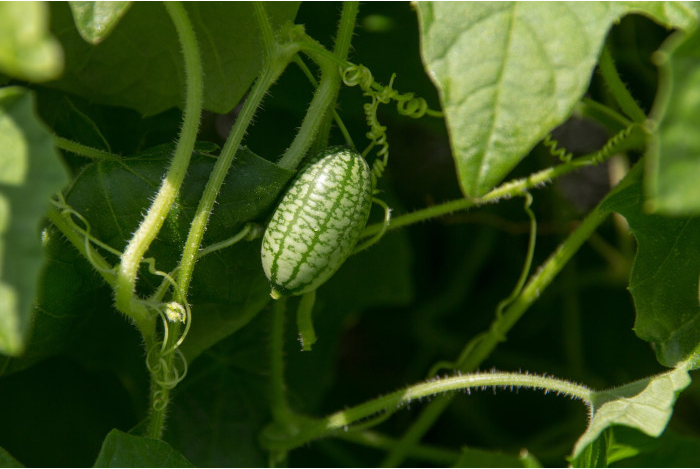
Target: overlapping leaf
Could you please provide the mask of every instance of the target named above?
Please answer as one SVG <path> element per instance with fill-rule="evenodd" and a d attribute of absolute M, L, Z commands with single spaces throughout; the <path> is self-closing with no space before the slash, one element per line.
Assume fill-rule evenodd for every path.
<path fill-rule="evenodd" d="M 69 3 L 74 19 L 76 27 L 81 36 L 87 41 L 93 44 L 97 44 L 106 38 L 110 34 L 121 18 L 128 10 L 132 2 L 124 1 L 104 1 L 100 2 L 92 1 L 70 1 Z"/>
<path fill-rule="evenodd" d="M 0 88 L 0 167 L 0 352 L 9 355 L 18 355 L 24 348 L 25 333 L 30 320 L 42 258 L 39 222 L 47 210 L 49 197 L 60 189 L 66 181 L 66 174 L 53 147 L 49 132 L 35 115 L 32 96 L 29 91 L 16 87 Z"/>
<path fill-rule="evenodd" d="M 17 467 L 15 468 L 25 467 L 20 463 L 13 457 L 7 451 L 0 447 L 0 466 L 8 468 Z"/>
<path fill-rule="evenodd" d="M 174 27 L 163 6 L 153 2 L 139 2 L 132 6 L 109 36 L 97 45 L 87 44 L 79 34 L 68 6 L 64 3 L 51 4 L 52 28 L 66 50 L 66 70 L 64 76 L 52 85 L 99 103 L 129 107 L 147 115 L 155 114 L 171 107 L 182 105 L 184 98 L 184 64 L 178 47 L 172 46 L 179 43 Z M 193 24 L 202 55 L 204 78 L 204 108 L 219 113 L 227 113 L 239 102 L 252 83 L 262 63 L 259 35 L 252 4 L 244 2 L 192 2 L 185 5 Z M 266 9 L 274 28 L 294 19 L 298 6 L 296 2 L 266 3 Z"/>
<path fill-rule="evenodd" d="M 700 115 L 700 65 L 700 29 L 688 36 L 676 35 L 669 39 L 663 49 L 657 56 L 661 62 L 661 80 L 653 117 L 658 120 L 658 139 L 649 153 L 647 180 L 647 189 L 654 209 L 664 213 L 685 215 L 700 214 L 700 135 L 697 131 L 696 124 Z"/>
<path fill-rule="evenodd" d="M 190 333 L 183 349 L 190 360 L 214 343 L 248 322 L 269 301 L 269 286 L 260 266 L 258 244 L 243 242 L 237 246 L 208 255 L 198 262 L 189 296 L 195 315 Z M 86 168 L 72 186 L 66 197 L 67 203 L 89 221 L 92 235 L 119 250 L 123 249 L 129 237 L 140 221 L 149 201 L 159 185 L 173 146 L 167 145 L 153 149 L 132 160 L 120 162 L 100 162 Z M 270 208 L 292 173 L 262 159 L 243 149 L 238 152 L 236 161 L 229 172 L 220 194 L 203 241 L 205 245 L 225 240 L 235 235 L 245 222 L 257 219 Z M 157 269 L 170 271 L 176 267 L 195 210 L 214 163 L 214 157 L 198 154 L 193 157 L 177 204 L 173 207 L 158 238 L 147 254 L 158 260 Z M 148 289 L 149 275 L 144 268 L 141 283 L 144 289 Z M 161 280 L 151 277 L 153 287 Z"/>
<path fill-rule="evenodd" d="M 93 467 L 139 468 L 144 467 L 194 467 L 186 458 L 177 452 L 165 441 L 132 435 L 114 429 L 106 437 Z"/>
<path fill-rule="evenodd" d="M 0 71 L 16 78 L 37 82 L 41 82 L 57 78 L 63 70 L 63 54 L 60 43 L 49 34 L 49 6 L 43 2 L 1 2 L 0 7 Z"/>
<path fill-rule="evenodd" d="M 689 385 L 691 381 L 686 364 L 666 373 L 621 386 L 610 390 L 597 392 L 593 396 L 593 416 L 586 431 L 577 442 L 572 457 L 581 464 L 588 465 L 602 458 L 602 455 L 591 456 L 591 449 L 587 449 L 605 430 L 612 426 L 622 425 L 639 430 L 650 436 L 657 437 L 664 431 L 673 412 L 673 406 L 679 393 Z"/>
<path fill-rule="evenodd" d="M 672 367 L 696 352 L 700 346 L 700 302 L 698 297 L 700 274 L 700 217 L 674 218 L 644 213 L 644 197 L 642 185 L 642 169 L 639 164 L 605 201 L 603 209 L 618 212 L 626 218 L 637 241 L 638 249 L 631 275 L 629 288 L 633 296 L 636 309 L 635 332 L 641 338 L 654 344 L 659 362 L 666 366 Z"/>

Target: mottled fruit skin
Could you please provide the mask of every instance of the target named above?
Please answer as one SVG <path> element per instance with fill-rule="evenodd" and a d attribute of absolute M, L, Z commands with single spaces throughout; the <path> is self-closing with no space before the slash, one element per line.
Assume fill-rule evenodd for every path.
<path fill-rule="evenodd" d="M 362 156 L 355 151 L 344 147 L 331 147 L 318 154 L 314 163 L 304 169 L 292 184 L 277 207 L 263 237 L 261 254 L 264 271 L 271 284 L 273 299 L 284 295 L 299 295 L 315 290 L 330 278 L 352 252 L 366 223 L 371 209 L 372 191 L 370 168 Z"/>

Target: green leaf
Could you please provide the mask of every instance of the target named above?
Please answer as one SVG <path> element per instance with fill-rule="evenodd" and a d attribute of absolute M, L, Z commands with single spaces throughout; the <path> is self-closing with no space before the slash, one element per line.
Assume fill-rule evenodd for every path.
<path fill-rule="evenodd" d="M 132 435 L 113 429 L 106 437 L 93 467 L 120 467 L 129 468 L 152 467 L 194 467 L 186 458 L 176 451 L 167 443 L 160 440 Z"/>
<path fill-rule="evenodd" d="M 0 387 L 0 413 L 2 420 L 0 427 L 0 444 L 27 467 L 88 467 L 93 463 L 105 436 L 113 428 L 130 428 L 136 420 L 136 408 L 141 398 L 127 392 L 145 373 L 118 376 L 105 371 L 104 365 L 89 370 L 72 360 L 61 358 L 53 358 L 24 371 L 3 378 Z M 128 346 L 138 346 L 137 342 Z"/>
<path fill-rule="evenodd" d="M 17 78 L 30 81 L 41 82 L 57 78 L 63 70 L 63 54 L 60 43 L 49 34 L 49 6 L 44 2 L 0 2 L 0 71 Z"/>
<path fill-rule="evenodd" d="M 146 115 L 156 114 L 171 107 L 180 106 L 184 103 L 184 66 L 179 43 L 174 27 L 163 6 L 155 2 L 136 2 L 108 37 L 98 45 L 87 44 L 80 36 L 75 27 L 69 8 L 63 3 L 52 4 L 52 28 L 66 50 L 66 70 L 64 76 L 51 86 L 83 96 L 94 102 L 132 108 Z M 194 27 L 203 61 L 204 85 L 204 108 L 219 113 L 227 113 L 237 105 L 251 85 L 262 64 L 262 55 L 259 35 L 252 4 L 245 2 L 194 2 L 184 4 Z M 298 2 L 266 3 L 266 9 L 274 29 L 295 18 Z"/>
<path fill-rule="evenodd" d="M 17 355 L 23 351 L 26 330 L 32 313 L 37 279 L 41 266 L 42 256 L 39 223 L 46 211 L 49 197 L 60 189 L 66 181 L 66 174 L 54 149 L 49 132 L 35 115 L 33 97 L 27 90 L 16 87 L 0 88 L 0 146 L 3 150 L 0 156 L 0 352 L 10 355 Z"/>
<path fill-rule="evenodd" d="M 132 2 L 126 1 L 70 1 L 69 3 L 75 22 L 75 24 L 81 36 L 86 41 L 93 44 L 97 44 L 106 38 L 116 26 L 121 18 L 128 10 Z"/>
<path fill-rule="evenodd" d="M 608 428 L 574 460 L 574 467 L 698 467 L 700 463 L 700 454 L 698 450 L 700 443 L 699 438 L 680 436 L 667 429 L 660 437 L 652 437 L 632 428 L 621 426 L 615 426 Z"/>
<path fill-rule="evenodd" d="M 623 427 L 616 427 L 610 431 L 614 434 L 614 444 L 610 452 L 609 462 L 616 467 L 696 467 L 700 466 L 700 440 L 696 437 L 687 437 L 676 434 L 669 430 L 657 438 L 650 437 L 634 430 Z"/>
<path fill-rule="evenodd" d="M 0 375 L 4 376 L 23 370 L 48 357 L 66 352 L 71 345 L 79 338 L 94 317 L 111 314 L 112 304 L 110 292 L 88 262 L 77 254 L 75 249 L 54 226 L 46 228 L 42 234 L 45 263 L 37 283 L 38 287 L 36 303 L 24 353 L 20 357 L 0 359 Z M 86 344 L 84 339 L 81 345 L 84 350 Z M 88 333 L 89 338 L 95 336 Z M 114 335 L 113 329 L 110 335 Z"/>
<path fill-rule="evenodd" d="M 659 362 L 666 366 L 672 367 L 698 350 L 700 346 L 700 302 L 698 296 L 699 287 L 700 243 L 700 217 L 686 218 L 671 218 L 645 213 L 641 165 L 637 165 L 616 189 L 609 196 L 601 208 L 619 213 L 625 217 L 636 240 L 638 246 L 629 286 L 636 308 L 635 333 L 641 338 L 654 344 Z"/>
<path fill-rule="evenodd" d="M 549 131 L 566 120 L 585 91 L 608 30 L 623 14 L 639 10 L 648 15 L 661 15 L 656 20 L 690 23 L 691 11 L 685 15 L 674 9 L 672 15 L 664 8 L 640 8 L 635 4 L 592 2 L 551 3 L 521 2 L 485 3 L 472 2 L 419 2 L 418 7 L 422 40 L 421 49 L 426 70 L 432 77 L 440 93 L 459 179 L 464 195 L 481 196 L 501 181 Z"/>
<path fill-rule="evenodd" d="M 268 465 L 268 456 L 258 444 L 258 436 L 261 429 L 271 419 L 268 400 L 269 388 L 269 346 L 270 314 L 259 314 L 247 326 L 208 350 L 189 368 L 187 381 L 178 387 L 176 404 L 169 413 L 165 439 L 170 442 L 198 467 L 260 467 Z M 212 384 L 217 391 L 212 393 Z"/>
<path fill-rule="evenodd" d="M 7 468 L 20 468 L 25 466 L 20 463 L 9 453 L 4 449 L 0 446 L 0 467 Z"/>
<path fill-rule="evenodd" d="M 652 210 L 668 214 L 695 215 L 700 214 L 700 139 L 695 124 L 700 118 L 700 96 L 697 91 L 700 87 L 700 30 L 696 30 L 693 34 L 681 36 L 679 33 L 671 37 L 656 56 L 660 71 L 659 91 L 652 116 L 658 123 L 658 137 L 648 154 L 647 190 Z"/>
<path fill-rule="evenodd" d="M 691 383 L 688 371 L 689 365 L 685 363 L 677 368 L 662 374 L 617 387 L 610 390 L 595 392 L 592 397 L 593 409 L 593 415 L 586 431 L 579 439 L 575 446 L 572 457 L 576 459 L 583 454 L 585 448 L 590 445 L 607 429 L 612 426 L 621 425 L 637 429 L 652 437 L 658 437 L 664 430 L 672 414 L 677 395 Z"/>
<path fill-rule="evenodd" d="M 692 29 L 697 25 L 700 14 L 700 8 L 696 2 L 690 1 L 629 1 L 625 2 L 620 2 L 622 7 L 626 8 L 628 13 L 637 13 L 648 17 L 669 28 L 675 28 L 688 31 Z"/>

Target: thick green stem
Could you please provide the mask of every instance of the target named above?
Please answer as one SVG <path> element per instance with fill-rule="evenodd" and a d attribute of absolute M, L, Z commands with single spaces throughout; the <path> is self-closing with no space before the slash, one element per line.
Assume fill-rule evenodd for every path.
<path fill-rule="evenodd" d="M 465 372 L 476 369 L 491 353 L 527 310 L 536 300 L 582 245 L 605 219 L 608 213 L 597 207 L 590 213 L 578 227 L 531 277 L 519 295 L 492 324 L 489 331 L 480 335 L 473 341 L 468 344 L 459 370 Z M 451 402 L 452 396 L 443 396 L 429 404 L 401 439 L 401 443 L 383 462 L 382 467 L 395 467 L 401 464 L 411 447 L 417 444 Z"/>
<path fill-rule="evenodd" d="M 292 169 L 296 168 L 309 150 L 321 131 L 321 141 L 327 141 L 327 133 L 330 129 L 331 109 L 335 102 L 339 92 L 341 80 L 337 65 L 339 63 L 347 63 L 346 59 L 350 46 L 358 8 L 358 2 L 350 1 L 344 3 L 333 53 L 325 50 L 320 44 L 308 37 L 299 43 L 299 47 L 303 48 L 305 44 L 313 44 L 311 57 L 321 67 L 322 77 L 310 104 L 301 126 L 293 142 L 280 159 L 278 163 L 282 168 Z"/>
<path fill-rule="evenodd" d="M 343 8 L 333 51 L 335 56 L 346 61 L 349 52 L 353 33 L 360 2 L 354 1 L 344 1 Z M 326 114 L 320 128 L 319 135 L 313 148 L 313 154 L 326 147 L 328 143 L 332 120 L 335 115 L 335 107 L 340 89 L 340 77 L 337 73 L 333 78 L 334 82 L 334 93 L 330 100 L 333 105 L 333 112 Z"/>
<path fill-rule="evenodd" d="M 175 26 L 183 51 L 186 81 L 186 98 L 182 129 L 171 165 L 158 193 L 144 220 L 140 225 L 123 254 L 118 276 L 118 284 L 115 290 L 117 306 L 123 311 L 145 310 L 144 304 L 134 298 L 134 293 L 137 271 L 144 254 L 159 231 L 173 203 L 174 203 L 187 170 L 198 132 L 203 100 L 203 74 L 199 50 L 193 27 L 182 4 L 178 2 L 163 2 Z M 153 438 L 160 438 L 163 431 L 166 411 L 169 400 L 169 388 L 161 384 L 151 369 L 151 411 L 149 418 L 148 435 Z M 160 346 L 154 336 L 155 328 L 155 317 L 151 318 L 152 330 L 143 336 L 147 347 L 148 360 L 155 349 Z M 164 357 L 166 369 L 173 366 L 172 353 Z"/>
<path fill-rule="evenodd" d="M 322 77 L 304 118 L 301 126 L 291 145 L 285 152 L 278 162 L 278 165 L 287 169 L 292 169 L 296 168 L 307 153 L 314 141 L 336 94 L 337 87 L 339 87 L 339 75 L 337 70 L 329 61 L 324 61 L 319 64 L 322 71 Z"/>
<path fill-rule="evenodd" d="M 337 112 L 338 111 L 333 110 L 333 118 L 338 128 L 342 134 L 346 142 L 349 147 L 354 148 L 353 141 L 344 123 Z M 294 57 L 294 63 L 298 65 L 302 72 L 307 78 L 313 86 L 314 88 L 318 88 L 318 83 L 314 76 L 299 55 Z"/>
<path fill-rule="evenodd" d="M 205 229 L 219 191 L 250 123 L 256 111 L 268 90 L 280 75 L 296 50 L 293 45 L 276 50 L 274 59 L 270 62 L 266 61 L 262 72 L 256 81 L 239 114 L 232 130 L 218 158 L 203 192 L 188 234 L 179 267 L 177 281 L 180 291 L 183 295 L 187 293 Z"/>
<path fill-rule="evenodd" d="M 493 373 L 477 373 L 430 381 L 414 385 L 334 414 L 311 424 L 285 439 L 268 438 L 264 442 L 267 447 L 274 450 L 289 450 L 335 431 L 345 429 L 351 425 L 364 419 L 409 403 L 413 400 L 457 390 L 469 390 L 487 387 L 520 388 L 520 387 L 543 390 L 547 393 L 552 392 L 581 400 L 590 407 L 592 394 L 591 390 L 584 386 L 554 378 L 527 374 L 515 373 L 491 372 Z"/>
<path fill-rule="evenodd" d="M 165 7 L 175 26 L 182 46 L 185 65 L 186 87 L 186 100 L 181 134 L 170 167 L 148 212 L 129 242 L 122 256 L 118 271 L 115 292 L 116 305 L 122 312 L 141 321 L 148 321 L 150 314 L 146 309 L 134 296 L 137 272 L 143 256 L 158 233 L 164 222 L 171 207 L 174 203 L 187 170 L 198 132 L 203 100 L 203 78 L 200 55 L 195 35 L 187 14 L 182 4 L 178 2 L 164 2 Z M 152 330 L 142 331 L 148 334 L 153 334 Z"/>

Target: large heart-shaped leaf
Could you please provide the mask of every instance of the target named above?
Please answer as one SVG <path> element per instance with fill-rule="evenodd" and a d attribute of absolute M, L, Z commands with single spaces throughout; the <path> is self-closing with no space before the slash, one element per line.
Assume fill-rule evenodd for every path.
<path fill-rule="evenodd" d="M 88 44 L 79 34 L 68 6 L 64 3 L 51 4 L 52 29 L 65 48 L 66 70 L 62 78 L 52 84 L 57 87 L 99 103 L 133 108 L 145 115 L 152 115 L 172 107 L 181 106 L 184 101 L 184 66 L 176 31 L 163 5 L 156 2 L 139 2 L 132 5 L 108 37 L 96 45 Z M 194 27 L 201 53 L 204 78 L 204 108 L 219 113 L 227 113 L 239 102 L 252 83 L 262 64 L 262 58 L 259 33 L 252 4 L 245 2 L 194 2 L 184 4 Z M 266 9 L 274 29 L 294 19 L 298 6 L 296 2 L 266 3 Z"/>
<path fill-rule="evenodd" d="M 481 196 L 501 181 L 551 129 L 565 121 L 585 92 L 608 30 L 622 15 L 633 12 L 643 13 L 668 26 L 689 27 L 698 15 L 692 8 L 670 7 L 654 4 L 587 2 L 419 2 L 418 7 L 422 40 L 421 47 L 425 68 L 439 89 L 459 179 L 464 195 Z"/>

